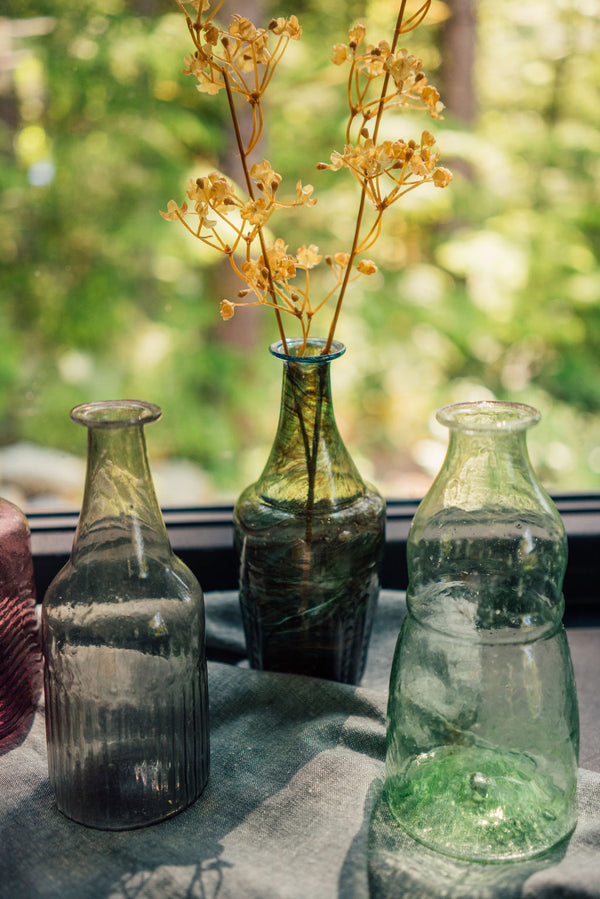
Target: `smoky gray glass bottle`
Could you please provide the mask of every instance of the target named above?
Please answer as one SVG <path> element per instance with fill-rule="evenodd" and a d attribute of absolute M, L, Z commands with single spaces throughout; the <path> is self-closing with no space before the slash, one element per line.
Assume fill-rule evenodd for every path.
<path fill-rule="evenodd" d="M 203 593 L 195 577 L 173 553 L 157 500 L 148 463 L 143 426 L 161 417 L 159 408 L 147 402 L 121 400 L 81 405 L 71 412 L 74 421 L 88 427 L 88 463 L 83 503 L 70 560 L 50 585 L 43 602 L 42 622 L 45 657 L 46 722 L 49 772 L 59 811 L 82 824 L 103 829 L 118 830 L 144 826 L 176 814 L 198 799 L 206 783 L 209 769 L 208 705 Z"/>

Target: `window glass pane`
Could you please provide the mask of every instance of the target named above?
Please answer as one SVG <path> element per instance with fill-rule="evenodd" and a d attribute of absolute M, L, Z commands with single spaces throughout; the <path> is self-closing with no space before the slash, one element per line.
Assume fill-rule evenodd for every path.
<path fill-rule="evenodd" d="M 181 10 L 168 0 L 4 0 L 0 30 L 0 491 L 26 507 L 79 504 L 86 434 L 69 421 L 69 408 L 86 400 L 132 396 L 159 403 L 165 416 L 147 432 L 152 462 L 162 504 L 230 502 L 263 465 L 277 421 L 281 368 L 266 348 L 279 335 L 270 309 L 239 309 L 229 322 L 218 316 L 221 299 L 235 300 L 240 286 L 225 259 L 158 214 L 171 199 L 182 204 L 188 180 L 217 169 L 241 178 L 224 94 L 199 93 L 194 78 L 183 74 L 183 58 L 193 50 Z M 423 127 L 436 133 L 442 164 L 454 171 L 454 181 L 443 191 L 429 185 L 409 193 L 385 213 L 381 235 L 369 254 L 380 270 L 351 285 L 336 335 L 349 349 L 332 370 L 338 424 L 361 472 L 390 496 L 421 496 L 442 459 L 446 435 L 433 421 L 433 410 L 448 402 L 494 397 L 529 403 L 542 410 L 542 422 L 529 437 L 531 455 L 547 486 L 554 492 L 597 489 L 600 473 L 600 264 L 600 76 L 598 0 L 432 2 L 428 24 L 403 38 L 448 104 L 442 122 L 407 112 L 381 126 L 384 137 L 420 140 Z M 297 180 L 313 185 L 318 205 L 282 214 L 269 236 L 295 248 L 316 243 L 323 255 L 349 251 L 360 190 L 348 172 L 315 169 L 345 147 L 346 68 L 330 64 L 331 46 L 347 40 L 347 27 L 359 19 L 367 26 L 367 41 L 391 40 L 396 9 L 380 0 L 330 0 L 327 5 L 307 0 L 296 10 L 304 30 L 302 42 L 291 42 L 267 93 L 264 133 L 254 159 L 266 157 L 283 177 L 279 195 L 295 200 Z M 265 24 L 281 11 L 266 0 L 225 4 L 220 21 L 237 11 Z M 310 275 L 315 298 L 324 296 L 332 286 L 325 262 Z M 325 334 L 333 306 L 331 300 L 312 332 Z"/>

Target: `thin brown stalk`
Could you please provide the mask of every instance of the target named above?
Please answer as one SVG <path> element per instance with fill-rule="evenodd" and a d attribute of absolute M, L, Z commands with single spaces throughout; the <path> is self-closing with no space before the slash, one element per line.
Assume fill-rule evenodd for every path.
<path fill-rule="evenodd" d="M 255 199 L 254 191 L 247 164 L 246 152 L 244 146 L 227 71 L 223 69 L 222 71 L 236 140 L 248 193 L 251 199 Z M 258 227 L 258 234 L 264 261 L 268 273 L 269 291 L 273 304 L 278 328 L 284 351 L 288 352 L 286 339 L 276 293 L 273 282 L 272 273 L 267 256 L 266 245 L 262 228 Z"/>
<path fill-rule="evenodd" d="M 322 351 L 323 355 L 327 355 L 330 351 L 350 276 L 353 263 L 358 251 L 360 234 L 367 194 L 367 178 L 363 181 L 352 247 L 337 302 L 332 319 L 326 342 Z M 372 136 L 373 142 L 376 142 L 382 118 L 384 103 L 387 93 L 390 76 L 389 72 L 386 71 L 380 96 L 380 101 Z M 401 0 L 391 48 L 393 54 L 396 50 L 399 38 L 402 28 L 407 0 Z M 430 0 L 426 1 L 422 8 L 428 7 Z"/>
<path fill-rule="evenodd" d="M 415 29 L 423 22 L 427 15 L 431 4 L 431 0 L 425 0 L 421 7 L 403 24 L 399 33 L 406 34 Z"/>
<path fill-rule="evenodd" d="M 357 251 L 361 253 L 365 251 L 375 244 L 381 232 L 382 222 L 382 212 L 380 211 L 377 216 L 376 220 L 369 231 L 367 235 L 363 237 Z"/>
<path fill-rule="evenodd" d="M 266 89 L 274 73 L 276 67 L 283 55 L 287 46 L 288 40 L 280 38 L 276 47 L 270 55 L 270 65 L 265 66 L 265 70 L 261 83 L 260 81 L 259 89 L 261 96 Z"/>

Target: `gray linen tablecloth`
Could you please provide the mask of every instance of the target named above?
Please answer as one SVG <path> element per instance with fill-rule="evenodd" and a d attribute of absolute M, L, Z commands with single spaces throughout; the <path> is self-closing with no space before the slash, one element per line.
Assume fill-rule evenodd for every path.
<path fill-rule="evenodd" d="M 582 725 L 582 752 L 579 789 L 580 812 L 578 828 L 568 844 L 542 860 L 488 866 L 458 862 L 439 856 L 415 844 L 392 823 L 381 796 L 383 778 L 387 684 L 392 653 L 405 608 L 401 594 L 384 591 L 376 619 L 367 671 L 360 689 L 299 676 L 250 671 L 244 661 L 244 644 L 235 594 L 214 594 L 207 597 L 208 647 L 211 718 L 211 776 L 204 794 L 190 809 L 170 820 L 142 830 L 114 833 L 91 830 L 67 820 L 56 810 L 48 781 L 42 710 L 36 713 L 30 732 L 20 745 L 0 757 L 0 897 L 78 899 L 312 899 L 376 897 L 419 899 L 423 897 L 600 897 L 600 756 L 598 743 L 600 696 L 600 629 L 572 630 L 569 634 L 579 688 Z"/>

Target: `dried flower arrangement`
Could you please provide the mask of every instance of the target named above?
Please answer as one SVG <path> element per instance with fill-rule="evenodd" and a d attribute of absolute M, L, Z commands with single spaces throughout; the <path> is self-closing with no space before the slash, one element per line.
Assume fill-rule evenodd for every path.
<path fill-rule="evenodd" d="M 288 314 L 299 322 L 305 349 L 314 315 L 337 293 L 336 301 L 323 353 L 329 352 L 348 285 L 357 278 L 377 272 L 376 264 L 363 256 L 379 238 L 384 212 L 404 195 L 427 182 L 444 189 L 453 177 L 447 169 L 438 165 L 439 153 L 433 132 L 424 129 L 419 144 L 413 140 L 379 140 L 383 114 L 394 108 L 421 109 L 437 120 L 443 108 L 437 89 L 428 82 L 420 60 L 403 48 L 397 49 L 401 37 L 423 23 L 432 2 L 427 0 L 407 19 L 407 0 L 401 1 L 392 42 L 367 43 L 364 25 L 357 24 L 350 30 L 348 43 L 333 46 L 332 64 L 348 66 L 348 117 L 344 152 L 333 151 L 330 163 L 319 163 L 315 168 L 337 172 L 346 168 L 358 182 L 360 193 L 351 251 L 322 256 L 317 245 L 303 245 L 293 255 L 282 237 L 269 241 L 264 230 L 278 209 L 316 205 L 312 185 L 296 184 L 296 198 L 285 201 L 280 198 L 281 177 L 267 160 L 251 162 L 264 128 L 262 99 L 290 40 L 300 40 L 302 29 L 295 15 L 273 19 L 266 28 L 258 28 L 247 19 L 234 13 L 227 29 L 218 26 L 214 19 L 226 0 L 220 0 L 211 13 L 209 0 L 175 0 L 184 13 L 195 51 L 186 58 L 184 72 L 196 77 L 198 91 L 213 95 L 225 90 L 245 182 L 246 194 L 216 170 L 187 183 L 187 201 L 179 205 L 171 199 L 162 218 L 181 222 L 188 231 L 206 245 L 225 255 L 244 285 L 235 301 L 223 299 L 219 308 L 225 321 L 241 306 L 264 305 L 274 310 L 283 347 L 287 348 L 283 317 Z M 310 271 L 323 260 L 333 275 L 333 286 L 318 301 L 312 300 Z M 242 135 L 235 96 L 249 103 L 253 117 L 249 136 Z"/>

